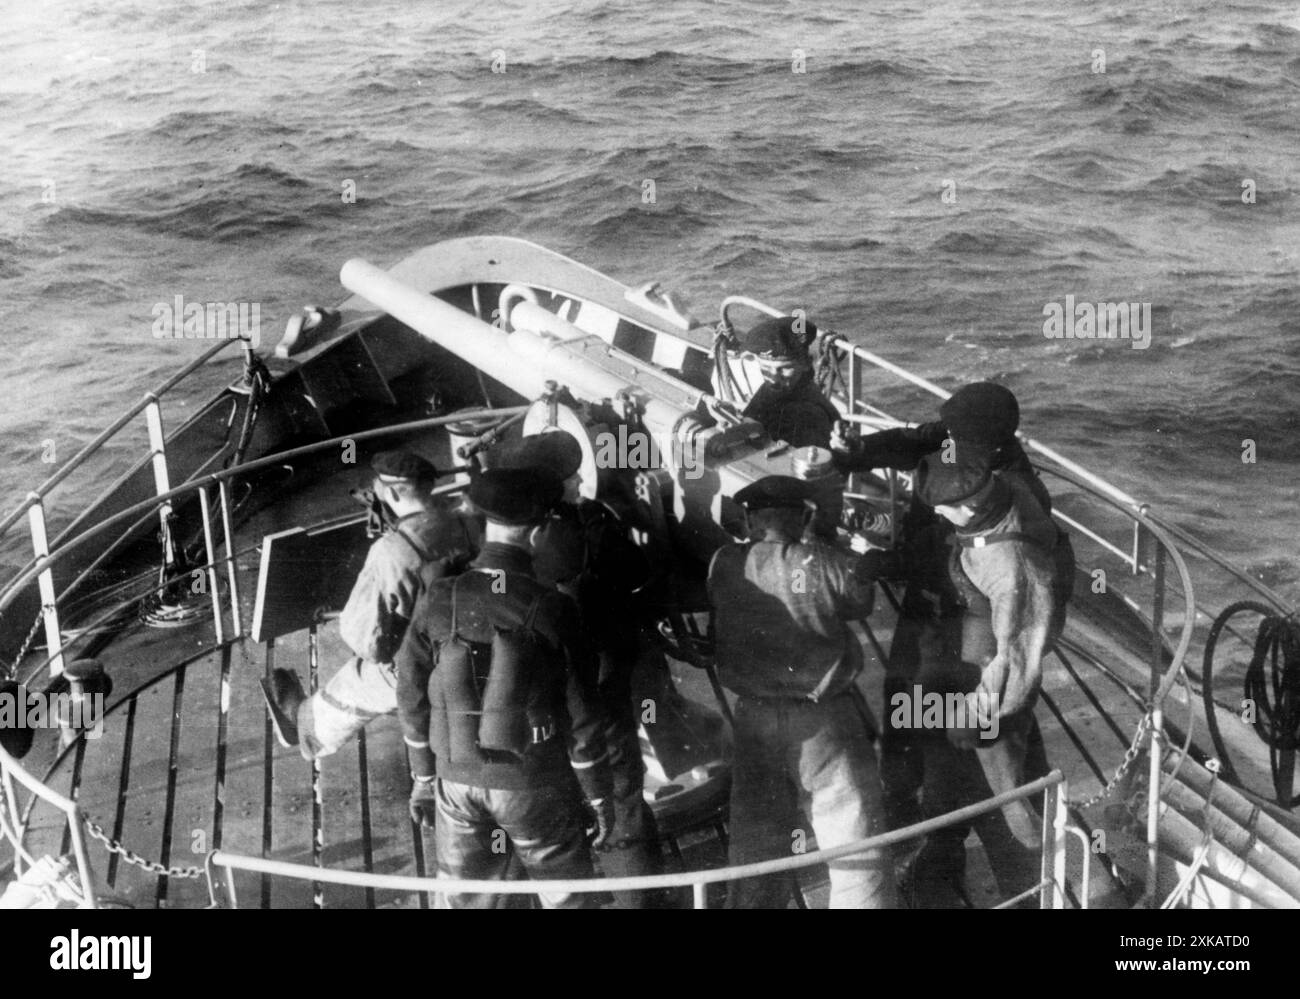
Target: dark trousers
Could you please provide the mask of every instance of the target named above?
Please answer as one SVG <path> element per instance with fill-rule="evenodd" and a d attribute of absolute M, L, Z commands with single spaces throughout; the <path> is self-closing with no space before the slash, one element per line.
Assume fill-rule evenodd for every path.
<path fill-rule="evenodd" d="M 598 860 L 602 873 L 609 878 L 663 874 L 663 857 L 653 814 L 644 797 L 644 767 L 637 730 L 630 715 L 607 730 L 607 743 L 614 783 L 615 824 L 610 840 L 599 853 Z M 618 908 L 658 908 L 669 903 L 663 892 L 612 892 Z"/>
<path fill-rule="evenodd" d="M 541 788 L 525 790 L 504 790 L 475 787 L 439 778 L 437 782 L 437 810 L 435 839 L 439 877 L 475 880 L 506 880 L 512 850 L 531 880 L 588 879 L 595 876 L 577 799 L 568 788 Z M 597 894 L 540 894 L 543 908 L 598 908 Z M 496 908 L 493 895 L 446 894 L 439 897 L 442 908 Z"/>
<path fill-rule="evenodd" d="M 924 734 L 922 740 L 925 778 L 921 808 L 928 819 L 1011 790 L 1049 772 L 1043 742 L 1032 708 L 1001 720 L 998 738 L 969 749 L 956 749 L 942 732 Z M 965 868 L 965 840 L 972 827 L 978 835 L 998 885 L 1000 898 L 1006 899 L 1028 889 L 1040 879 L 1042 821 L 1038 797 L 1019 800 L 980 817 L 930 834 L 915 864 L 915 878 L 919 895 L 945 882 L 960 882 Z"/>

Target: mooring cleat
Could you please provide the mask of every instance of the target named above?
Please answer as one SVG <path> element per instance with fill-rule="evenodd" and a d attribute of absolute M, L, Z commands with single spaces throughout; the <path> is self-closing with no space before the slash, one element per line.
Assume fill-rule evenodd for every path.
<path fill-rule="evenodd" d="M 307 698 L 297 674 L 290 670 L 277 668 L 273 670 L 271 676 L 259 682 L 273 725 L 277 739 L 286 749 L 299 745 L 299 736 L 297 721 L 298 709 Z"/>

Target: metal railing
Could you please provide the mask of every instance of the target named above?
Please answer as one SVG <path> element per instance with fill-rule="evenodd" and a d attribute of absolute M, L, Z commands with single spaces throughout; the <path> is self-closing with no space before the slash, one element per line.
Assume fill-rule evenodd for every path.
<path fill-rule="evenodd" d="M 0 592 L 0 615 L 9 609 L 19 594 L 36 578 L 42 587 L 42 603 L 55 609 L 44 612 L 51 671 L 57 672 L 65 649 L 58 629 L 57 606 L 60 595 L 53 592 L 52 567 L 91 539 L 132 519 L 163 512 L 170 503 L 195 495 L 199 499 L 207 561 L 202 568 L 214 584 L 218 565 L 224 562 L 229 579 L 229 609 L 236 639 L 244 634 L 239 603 L 228 485 L 231 479 L 339 444 L 435 427 L 470 417 L 521 412 L 525 407 L 432 418 L 339 437 L 271 455 L 229 469 L 203 474 L 172 488 L 167 478 L 165 443 L 158 408 L 158 398 L 229 343 L 223 342 L 183 368 L 102 432 L 36 490 L 0 524 L 0 536 L 28 512 L 36 558 Z M 1167 565 L 1171 565 L 1189 609 L 1195 607 L 1194 585 L 1178 546 L 1180 541 L 1225 569 L 1283 610 L 1282 600 L 1204 544 L 1149 513 L 1149 507 L 1038 442 L 1022 437 L 1027 449 L 1051 461 L 1042 468 L 1069 481 L 1125 515 L 1134 524 L 1135 540 L 1132 555 L 1061 513 L 1057 518 L 1090 536 L 1136 568 L 1143 569 L 1139 553 L 1144 536 L 1154 543 L 1153 598 L 1153 662 L 1150 694 L 1152 786 L 1158 786 L 1163 699 L 1177 680 L 1192 637 L 1196 614 L 1186 613 L 1171 664 L 1165 664 L 1156 653 L 1162 639 Z M 50 550 L 44 538 L 43 498 L 141 411 L 147 414 L 151 431 L 151 453 L 156 465 L 156 494 L 89 527 Z M 850 359 L 847 406 L 853 414 L 874 410 L 858 397 L 862 366 L 870 365 L 902 379 L 943 400 L 950 394 L 932 383 L 841 339 L 834 346 Z M 45 787 L 0 750 L 7 793 L 13 777 L 67 815 L 80 866 L 84 858 L 83 819 L 74 802 Z M 1159 795 L 1150 795 L 1148 816 L 1149 884 L 1154 884 Z M 278 862 L 218 852 L 216 860 L 228 869 L 269 870 Z M 690 885 L 699 897 L 704 885 L 738 876 L 725 870 L 692 875 L 675 884 Z M 222 539 L 226 555 L 219 562 L 208 489 L 218 487 Z M 224 640 L 223 609 L 215 585 L 211 586 L 214 633 L 219 644 Z M 308 868 L 312 880 L 375 876 Z M 880 845 L 922 834 L 904 829 L 869 842 Z M 826 859 L 809 857 L 770 862 L 800 867 Z M 536 892 L 537 886 L 517 888 L 494 884 L 501 893 Z M 625 885 L 604 880 L 586 890 L 601 891 Z M 641 879 L 626 881 L 626 887 L 643 888 L 661 886 Z M 414 879 L 422 884 L 418 891 L 438 890 L 425 879 Z M 466 883 L 465 891 L 489 891 L 478 883 Z M 984 802 L 975 815 L 1001 806 Z M 764 873 L 787 868 L 753 865 Z M 443 892 L 451 888 L 448 882 L 437 882 Z"/>
<path fill-rule="evenodd" d="M 68 557 L 81 545 L 121 524 L 131 522 L 141 515 L 165 508 L 192 495 L 198 497 L 205 524 L 204 537 L 207 561 L 201 570 L 210 571 L 218 564 L 215 551 L 207 489 L 215 485 L 221 492 L 221 521 L 224 547 L 227 554 L 222 560 L 233 579 L 233 540 L 227 485 L 233 479 L 350 442 L 401 435 L 465 420 L 496 416 L 508 417 L 525 412 L 526 406 L 471 410 L 348 434 L 282 451 L 226 469 L 198 476 L 177 487 L 166 489 L 98 522 L 52 551 L 43 554 L 18 574 L 0 593 L 0 616 L 6 612 L 24 589 L 34 580 L 50 579 L 51 603 L 60 598 L 53 593 L 51 568 Z M 237 583 L 231 587 L 230 611 L 237 636 L 243 633 Z M 52 651 L 46 662 L 52 671 L 64 648 L 60 635 L 49 647 Z M 220 631 L 222 610 L 214 595 L 213 611 L 214 627 Z"/>
<path fill-rule="evenodd" d="M 156 482 L 160 493 L 168 491 L 166 448 L 160 405 L 160 398 L 225 349 L 240 339 L 230 339 L 218 342 L 162 382 L 106 427 L 25 498 L 16 509 L 0 521 L 0 540 L 24 514 L 28 515 L 35 564 L 42 567 L 37 574 L 47 647 L 51 653 L 49 663 L 52 676 L 61 673 L 63 668 L 62 637 L 58 609 L 59 596 L 56 592 L 50 567 L 53 563 L 48 539 L 45 500 L 49 494 L 141 413 L 145 413 Z M 159 506 L 159 513 L 165 522 L 167 507 Z M 11 600 L 7 602 L 0 601 L 0 616 Z"/>
<path fill-rule="evenodd" d="M 1065 777 L 1057 770 L 1044 777 L 987 800 L 914 825 L 855 842 L 791 857 L 723 868 L 636 877 L 514 881 L 425 878 L 338 870 L 215 851 L 210 857 L 211 865 L 226 870 L 225 889 L 230 906 L 239 907 L 234 875 L 236 870 L 306 881 L 402 892 L 427 892 L 441 895 L 467 893 L 496 895 L 585 894 L 690 887 L 695 909 L 707 908 L 706 886 L 759 876 L 795 872 L 905 842 L 949 826 L 956 825 L 1041 793 L 1046 797 L 1043 812 L 1043 852 L 1040 882 L 1001 904 L 1007 907 L 1038 893 L 1042 908 L 1065 908 L 1066 833 L 1069 828 Z"/>

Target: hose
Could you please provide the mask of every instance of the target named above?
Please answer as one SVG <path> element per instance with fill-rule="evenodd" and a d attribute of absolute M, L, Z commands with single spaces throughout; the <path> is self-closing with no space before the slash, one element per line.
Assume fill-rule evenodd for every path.
<path fill-rule="evenodd" d="M 1217 724 L 1213 694 L 1213 660 L 1218 638 L 1231 619 L 1240 613 L 1254 613 L 1262 618 L 1243 684 L 1243 697 L 1254 705 L 1253 726 L 1261 739 L 1269 748 L 1271 771 L 1277 788 L 1281 772 L 1281 754 L 1300 750 L 1300 624 L 1293 615 L 1282 616 L 1266 605 L 1255 601 L 1240 601 L 1225 608 L 1214 621 L 1207 637 L 1203 664 L 1202 695 L 1210 733 L 1227 779 L 1236 784 L 1241 784 L 1229 757 Z M 1288 801 L 1289 792 L 1279 791 L 1280 803 L 1290 809 L 1300 803 L 1300 795 Z"/>

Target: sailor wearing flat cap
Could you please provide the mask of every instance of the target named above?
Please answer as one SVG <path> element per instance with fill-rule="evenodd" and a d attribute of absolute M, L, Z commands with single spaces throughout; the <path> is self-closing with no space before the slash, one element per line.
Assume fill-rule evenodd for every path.
<path fill-rule="evenodd" d="M 830 443 L 838 467 L 846 473 L 881 468 L 914 470 L 924 455 L 940 451 L 948 440 L 952 442 L 946 453 L 947 462 L 968 466 L 982 465 L 990 470 L 1019 478 L 1031 491 L 1047 513 L 1051 513 L 1051 498 L 1016 437 L 1020 419 L 1019 401 L 1011 390 L 993 382 L 976 382 L 959 387 L 940 407 L 938 420 L 913 427 L 892 428 L 849 441 L 836 431 Z"/>
<path fill-rule="evenodd" d="M 609 721 L 606 737 L 614 780 L 615 825 L 608 848 L 600 857 L 601 869 L 609 878 L 663 873 L 663 858 L 653 814 L 644 798 L 644 767 L 636 710 L 648 698 L 656 704 L 656 722 L 646 730 L 654 748 L 681 757 L 684 746 L 704 742 L 707 728 L 697 723 L 688 730 L 675 707 L 680 698 L 655 643 L 649 640 L 634 610 L 638 594 L 651 580 L 651 567 L 642 549 L 631 540 L 626 526 L 606 504 L 580 496 L 582 449 L 571 433 L 556 429 L 504 442 L 487 455 L 492 467 L 532 467 L 562 481 L 563 498 L 551 508 L 532 542 L 536 578 L 576 600 L 585 632 L 600 660 L 599 696 Z M 665 900 L 649 892 L 614 892 L 619 908 L 650 908 Z M 713 751 L 682 768 L 722 757 L 720 744 Z"/>
<path fill-rule="evenodd" d="M 742 355 L 751 355 L 757 360 L 764 382 L 745 407 L 744 415 L 759 422 L 774 441 L 783 441 L 794 447 L 816 446 L 828 447 L 833 425 L 840 414 L 815 384 L 809 350 L 817 335 L 817 326 L 801 317 L 788 316 L 762 320 L 738 338 Z"/>
<path fill-rule="evenodd" d="M 555 477 L 537 469 L 492 467 L 475 477 L 468 500 L 486 518 L 485 543 L 464 574 L 435 580 L 417 601 L 411 626 L 397 655 L 398 711 L 413 769 L 412 818 L 434 828 L 439 877 L 477 880 L 506 878 L 512 855 L 496 841 L 503 830 L 518 860 L 532 880 L 592 878 L 594 869 L 574 780 L 597 818 L 596 848 L 606 842 L 613 827 L 613 781 L 604 735 L 608 724 L 595 693 L 598 669 L 572 599 L 536 579 L 530 550 L 538 528 L 561 494 Z M 592 895 L 543 894 L 543 907 L 585 908 L 595 904 Z M 459 908 L 493 907 L 493 896 L 440 895 L 443 906 Z M 494 698 L 493 692 L 513 691 L 521 696 Z M 509 721 L 527 715 L 520 727 Z"/>
<path fill-rule="evenodd" d="M 849 624 L 872 610 L 874 582 L 860 558 L 818 541 L 801 540 L 812 513 L 813 485 L 788 476 L 768 476 L 736 492 L 734 500 L 746 509 L 751 539 L 719 548 L 711 563 L 707 586 L 713 608 L 717 666 L 721 682 L 738 696 L 735 714 L 735 756 L 731 803 L 730 865 L 744 864 L 787 856 L 793 831 L 812 827 L 819 848 L 830 848 L 884 832 L 885 824 L 869 709 L 854 682 L 864 663 L 861 647 Z M 894 903 L 894 876 L 888 849 L 830 864 L 831 908 L 886 908 Z M 733 883 L 727 903 L 730 908 L 786 907 L 792 882 L 782 875 Z M 800 816 L 800 800 L 808 802 L 808 815 Z"/>
<path fill-rule="evenodd" d="M 476 521 L 430 493 L 441 473 L 425 458 L 410 450 L 389 450 L 374 455 L 371 464 L 374 494 L 392 513 L 391 529 L 374 541 L 339 619 L 340 635 L 355 654 L 322 689 L 308 698 L 295 671 L 277 668 L 261 685 L 281 744 L 297 745 L 306 760 L 334 754 L 372 719 L 396 711 L 396 674 L 392 659 L 402 641 L 417 598 L 426 580 L 460 570 L 478 548 L 480 531 Z"/>
<path fill-rule="evenodd" d="M 880 468 L 914 471 L 926 455 L 937 454 L 946 459 L 945 465 L 971 475 L 986 470 L 1002 480 L 1015 481 L 1029 491 L 1045 514 L 1051 515 L 1052 499 L 1016 437 L 1020 421 L 1020 406 L 1012 390 L 990 381 L 962 385 L 940 407 L 938 420 L 913 427 L 892 428 L 849 441 L 837 431 L 830 440 L 836 466 L 845 474 Z M 896 573 L 905 583 L 899 619 L 893 636 L 884 679 L 884 701 L 889 704 L 897 694 L 910 692 L 917 672 L 960 658 L 962 610 L 948 570 L 953 528 L 913 493 L 913 501 L 901 526 L 905 543 L 897 561 Z M 919 735 L 913 728 L 899 730 L 887 721 L 881 744 L 882 773 L 892 826 L 908 825 L 920 818 L 917 798 L 923 778 Z M 1074 559 L 1068 536 L 1061 531 L 1054 550 L 1056 599 L 1062 615 L 1074 578 Z M 958 900 L 945 886 L 937 893 L 949 902 Z"/>
<path fill-rule="evenodd" d="M 916 496 L 954 526 L 956 546 L 948 566 L 962 611 L 960 658 L 924 662 L 916 677 L 921 688 L 941 694 L 965 693 L 969 709 L 962 718 L 947 718 L 946 738 L 924 740 L 923 812 L 930 817 L 1006 792 L 1049 771 L 1033 709 L 1042 683 L 1042 658 L 1060 631 L 1064 616 L 1054 593 L 1056 527 L 1029 490 L 1014 477 L 994 474 L 985 466 L 943 462 L 938 454 L 926 455 L 917 470 Z M 1023 800 L 965 824 L 940 830 L 930 837 L 914 865 L 916 882 L 929 890 L 938 883 L 959 884 L 964 872 L 964 841 L 972 824 L 980 837 L 1004 898 L 1028 889 L 1039 877 L 1040 820 Z"/>

